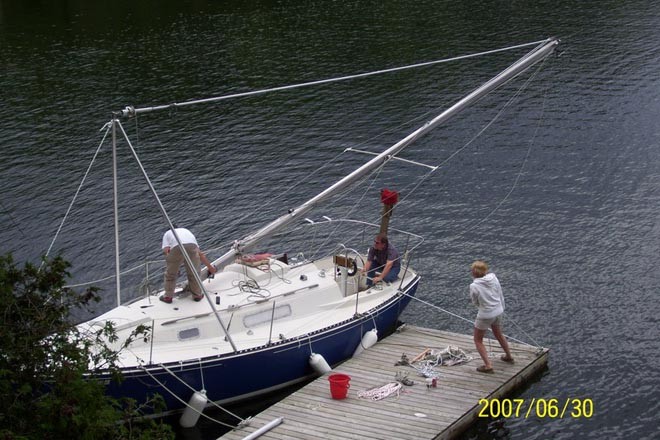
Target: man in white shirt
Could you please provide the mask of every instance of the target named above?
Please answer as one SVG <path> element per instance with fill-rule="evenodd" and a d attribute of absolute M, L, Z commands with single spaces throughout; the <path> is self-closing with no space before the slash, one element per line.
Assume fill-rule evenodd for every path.
<path fill-rule="evenodd" d="M 194 268 L 189 268 L 187 264 L 184 264 L 187 274 L 188 284 L 193 296 L 194 301 L 200 301 L 204 296 L 192 270 L 197 270 L 201 276 L 200 265 L 201 261 L 206 265 L 209 274 L 215 273 L 216 269 L 209 261 L 205 255 L 199 248 L 196 238 L 188 229 L 176 227 L 175 231 L 181 242 L 183 247 L 193 264 Z M 180 247 L 171 229 L 163 235 L 162 248 L 166 256 L 165 289 L 165 294 L 159 297 L 160 300 L 167 303 L 171 303 L 176 285 L 177 276 L 180 266 L 186 261 Z"/>

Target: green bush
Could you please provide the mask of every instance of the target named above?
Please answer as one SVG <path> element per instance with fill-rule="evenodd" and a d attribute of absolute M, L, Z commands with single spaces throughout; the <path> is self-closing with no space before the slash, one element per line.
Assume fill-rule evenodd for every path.
<path fill-rule="evenodd" d="M 104 384 L 94 380 L 94 373 L 102 369 L 114 371 L 116 380 L 122 380 L 116 365 L 118 353 L 105 346 L 103 340 L 117 340 L 113 326 L 108 325 L 94 334 L 81 334 L 70 319 L 70 311 L 77 307 L 88 308 L 99 299 L 96 288 L 89 288 L 79 293 L 64 286 L 70 275 L 67 271 L 70 264 L 60 257 L 44 261 L 40 268 L 27 262 L 22 269 L 15 265 L 12 256 L 8 254 L 0 258 L 0 440 L 19 439 L 161 439 L 175 438 L 171 428 L 158 420 L 139 418 L 143 410 L 161 406 L 163 400 L 156 398 L 149 402 L 119 401 L 104 395 Z M 123 344 L 124 348 L 134 337 L 148 337 L 148 327 L 141 327 Z"/>

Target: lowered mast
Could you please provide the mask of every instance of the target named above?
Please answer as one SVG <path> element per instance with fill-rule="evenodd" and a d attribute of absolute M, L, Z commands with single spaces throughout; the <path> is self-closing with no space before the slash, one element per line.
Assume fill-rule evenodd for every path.
<path fill-rule="evenodd" d="M 416 140 L 446 121 L 487 94 L 511 80 L 551 54 L 559 43 L 559 38 L 549 38 L 536 48 L 503 71 L 482 85 L 437 116 L 377 156 L 317 195 L 268 224 L 256 232 L 236 242 L 232 249 L 214 261 L 214 265 L 221 268 L 232 262 L 237 254 L 244 253 L 306 213 L 319 203 L 350 185 L 386 162 Z"/>

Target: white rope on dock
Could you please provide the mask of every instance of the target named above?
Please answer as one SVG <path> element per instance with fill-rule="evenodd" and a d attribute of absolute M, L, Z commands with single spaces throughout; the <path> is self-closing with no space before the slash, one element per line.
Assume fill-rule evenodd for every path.
<path fill-rule="evenodd" d="M 402 387 L 402 384 L 398 382 L 393 382 L 387 384 L 380 387 L 374 388 L 367 390 L 358 392 L 357 396 L 360 398 L 377 401 L 385 398 L 391 395 L 396 393 L 397 397 L 400 395 L 400 391 Z"/>

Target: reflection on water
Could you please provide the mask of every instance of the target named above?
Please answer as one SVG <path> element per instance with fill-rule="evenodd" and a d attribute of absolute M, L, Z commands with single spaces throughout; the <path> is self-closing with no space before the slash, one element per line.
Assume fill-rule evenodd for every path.
<path fill-rule="evenodd" d="M 387 166 L 372 188 L 398 187 L 406 198 L 397 208 L 391 225 L 426 236 L 426 241 L 412 261 L 423 276 L 419 297 L 470 320 L 474 312 L 466 301 L 469 265 L 474 258 L 488 259 L 503 284 L 507 301 L 507 331 L 519 338 L 552 347 L 549 372 L 519 394 L 521 398 L 592 398 L 596 413 L 590 420 L 512 419 L 481 425 L 465 438 L 497 438 L 506 429 L 510 438 L 650 438 L 659 422 L 657 375 L 638 372 L 656 370 L 659 305 L 655 298 L 659 277 L 653 268 L 660 237 L 655 211 L 659 197 L 659 83 L 658 14 L 653 5 L 640 2 L 513 2 L 495 5 L 476 1 L 442 5 L 430 1 L 408 2 L 297 2 L 117 2 L 109 8 L 83 1 L 0 2 L 1 91 L 0 242 L 19 260 L 36 261 L 46 251 L 101 138 L 98 131 L 114 112 L 127 105 L 146 106 L 313 80 L 465 54 L 559 35 L 563 42 L 559 55 L 551 59 L 499 119 L 473 142 L 469 143 L 517 92 L 529 75 L 504 87 L 405 151 L 402 157 L 443 166 L 409 194 L 427 171 L 410 165 Z M 522 51 L 330 85 L 240 99 L 204 108 L 181 109 L 146 115 L 123 123 L 172 218 L 191 227 L 206 248 L 220 254 L 232 240 L 269 221 L 354 168 L 364 156 L 340 153 L 347 147 L 378 151 L 392 144 L 520 56 Z M 110 153 L 105 147 L 94 164 L 54 248 L 72 262 L 74 282 L 94 280 L 113 274 Z M 158 260 L 163 222 L 123 144 L 120 151 L 122 265 L 125 269 L 147 260 Z M 414 302 L 403 317 L 414 324 L 470 333 L 470 324 Z M 363 194 L 362 187 L 317 214 L 345 215 Z M 357 211 L 370 221 L 379 214 L 377 190 L 366 194 Z M 214 438 L 205 427 L 198 435 Z M 289 189 L 286 199 L 273 200 Z M 111 307 L 112 293 L 102 307 Z"/>

